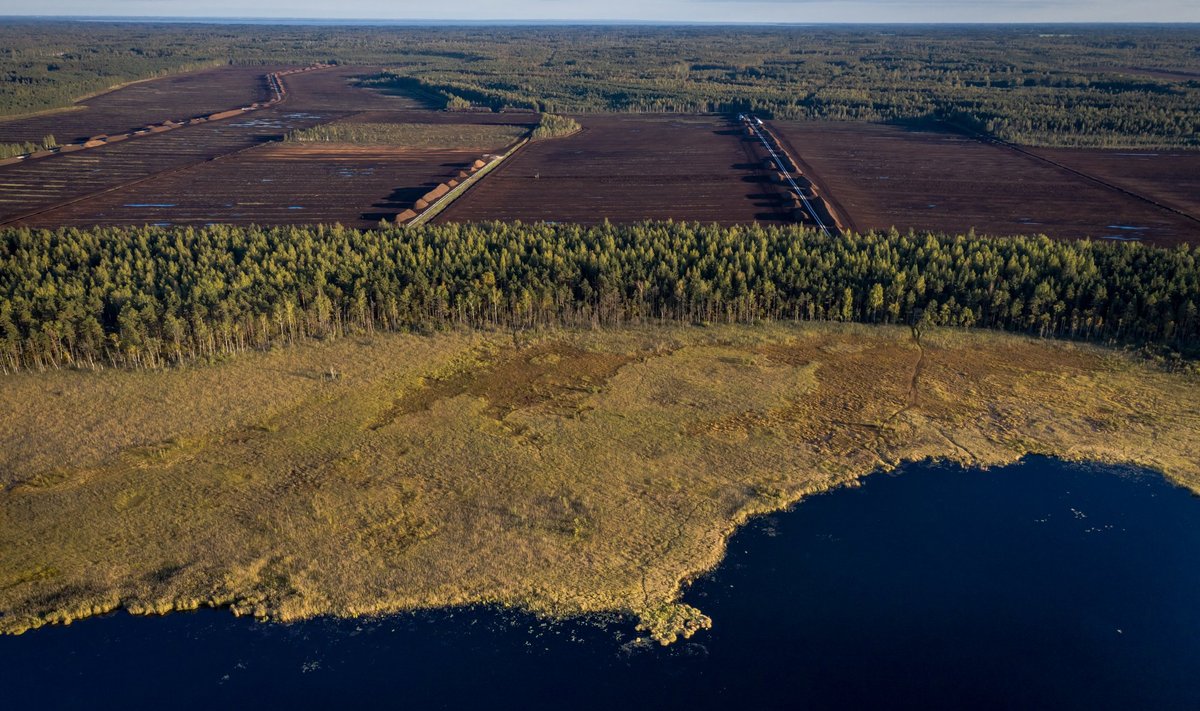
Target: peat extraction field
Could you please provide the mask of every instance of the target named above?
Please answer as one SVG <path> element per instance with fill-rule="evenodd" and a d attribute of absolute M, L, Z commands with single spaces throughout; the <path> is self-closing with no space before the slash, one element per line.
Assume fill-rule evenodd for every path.
<path fill-rule="evenodd" d="M 335 223 L 368 229 L 410 208 L 422 196 L 467 168 L 485 151 L 502 147 L 416 149 L 339 144 L 315 145 L 272 143 L 221 161 L 204 163 L 153 182 L 119 190 L 33 218 L 27 223 L 37 227 L 140 224 L 179 225 L 216 223 L 255 224 Z"/>
<path fill-rule="evenodd" d="M 783 206 L 781 190 L 772 184 L 753 145 L 730 120 L 715 116 L 685 115 L 592 115 L 576 117 L 583 129 L 573 136 L 529 144 L 436 218 L 442 222 L 508 220 L 588 223 L 660 220 L 714 222 L 723 224 L 788 222 L 789 213 Z"/>
<path fill-rule="evenodd" d="M 453 179 L 487 152 L 502 150 L 537 121 L 534 114 L 458 114 L 430 111 L 408 97 L 383 94 L 357 85 L 357 78 L 375 71 L 369 67 L 329 67 L 282 76 L 284 99 L 276 105 L 218 121 L 192 125 L 83 150 L 0 167 L 0 222 L 41 227 L 138 224 L 200 224 L 218 222 L 278 224 L 327 222 L 366 227 L 396 216 L 437 185 Z M 410 145 L 301 144 L 281 141 L 290 132 L 334 122 L 445 126 L 430 132 L 451 135 L 447 140 L 412 140 Z M 109 103 L 122 107 L 122 122 L 138 125 L 161 119 L 163 96 L 189 91 L 186 77 L 214 78 L 222 69 L 137 84 L 106 94 Z M 223 109 L 235 97 L 198 94 L 169 108 L 198 114 Z M 90 112 L 74 112 L 35 118 L 40 131 L 53 132 L 55 123 Z M 263 67 L 247 74 L 237 67 L 237 76 L 260 81 L 269 94 Z M 201 100 L 213 104 L 199 109 Z"/>
<path fill-rule="evenodd" d="M 207 113 L 240 107 L 269 99 L 271 94 L 266 74 L 287 68 L 279 66 L 246 66 L 234 65 L 170 76 L 136 83 L 77 102 L 73 108 L 22 118 L 0 119 L 0 143 L 37 142 L 50 133 L 61 143 L 68 143 L 104 134 L 111 135 L 128 132 L 152 123 L 185 120 Z"/>
<path fill-rule="evenodd" d="M 965 233 L 973 227 L 979 234 L 1043 234 L 1058 238 L 1096 238 L 1143 241 L 1161 244 L 1200 241 L 1200 222 L 1105 184 L 1099 172 L 1095 180 L 1042 160 L 1023 149 L 983 142 L 956 133 L 883 124 L 775 121 L 771 127 L 808 168 L 805 172 L 834 197 L 849 219 L 851 229 L 863 230 L 895 228 Z M 1143 165 L 1144 184 L 1130 184 L 1127 190 L 1143 193 L 1145 182 L 1168 194 L 1189 195 L 1187 186 L 1172 187 L 1172 177 L 1184 165 L 1195 165 L 1184 158 L 1159 165 Z M 1118 157 L 1117 152 L 1063 149 L 1053 155 L 1090 156 L 1118 171 L 1119 167 L 1095 155 Z M 1091 165 L 1081 161 L 1076 169 L 1091 170 Z M 1187 206 L 1187 197 L 1176 198 L 1177 205 Z"/>
<path fill-rule="evenodd" d="M 1033 148 L 1032 152 L 1064 166 L 1142 196 L 1168 208 L 1179 211 L 1199 220 L 1200 216 L 1200 151 L 1126 149 L 1122 150 Z M 1200 230 L 1200 220 L 1195 229 Z"/>
<path fill-rule="evenodd" d="M 328 120 L 325 115 L 288 111 L 262 111 L 245 115 L 234 120 L 192 126 L 156 135 L 0 168 L 0 223 L 55 225 L 54 211 L 68 208 L 70 214 L 88 214 L 90 200 L 119 188 L 132 204 L 147 202 L 140 197 L 142 190 L 155 191 L 155 184 L 174 172 L 210 162 L 276 139 L 289 130 L 313 125 Z"/>
<path fill-rule="evenodd" d="M 301 108 L 308 111 L 323 111 L 344 112 L 376 109 L 389 110 L 404 110 L 425 108 L 422 103 L 408 96 L 396 93 L 382 93 L 359 86 L 359 80 L 378 72 L 378 68 L 366 66 L 335 66 L 316 71 L 284 77 L 288 93 L 287 105 L 291 108 Z"/>

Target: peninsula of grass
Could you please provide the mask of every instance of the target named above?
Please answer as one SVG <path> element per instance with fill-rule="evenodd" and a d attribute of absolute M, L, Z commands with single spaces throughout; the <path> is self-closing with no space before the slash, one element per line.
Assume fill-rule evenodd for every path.
<path fill-rule="evenodd" d="M 286 135 L 285 141 L 296 143 L 326 143 L 396 147 L 418 149 L 476 148 L 486 150 L 498 149 L 518 141 L 530 132 L 525 126 L 511 125 L 441 124 L 423 123 L 370 123 L 336 122 L 310 128 L 293 130 Z"/>
<path fill-rule="evenodd" d="M 455 329 L 431 335 L 377 333 L 228 356 L 216 363 L 155 370 L 30 370 L 0 377 L 0 630 L 11 633 L 124 608 L 138 614 L 211 606 L 280 621 L 323 615 L 353 616 L 478 603 L 517 606 L 548 615 L 617 612 L 635 616 L 649 636 L 666 643 L 711 624 L 703 612 L 679 602 L 682 585 L 720 562 L 728 535 L 746 519 L 908 461 L 937 458 L 984 466 L 1011 462 L 1029 453 L 1146 466 L 1200 492 L 1200 382 L 1111 349 L 968 329 L 926 329 L 917 341 L 909 327 L 792 322 L 713 326 L 649 323 L 601 329 L 520 331 Z"/>

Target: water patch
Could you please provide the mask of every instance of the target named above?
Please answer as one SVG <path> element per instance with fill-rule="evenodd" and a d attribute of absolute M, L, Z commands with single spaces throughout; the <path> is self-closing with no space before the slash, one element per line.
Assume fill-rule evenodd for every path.
<path fill-rule="evenodd" d="M 227 124 L 229 127 L 248 128 L 263 128 L 280 129 L 284 128 L 284 123 L 276 119 L 254 119 L 252 120 Z"/>
<path fill-rule="evenodd" d="M 378 706 L 381 698 L 402 698 L 410 708 L 652 708 L 701 710 L 737 708 L 894 708 L 911 702 L 927 709 L 996 708 L 1199 708 L 1200 698 L 1200 499 L 1143 470 L 1105 465 L 1077 465 L 1036 457 L 1014 466 L 972 471 L 948 465 L 917 464 L 806 500 L 791 510 L 756 519 L 732 536 L 721 566 L 686 589 L 683 599 L 714 617 L 714 628 L 666 648 L 639 642 L 631 620 L 614 615 L 556 622 L 482 606 L 379 618 L 264 624 L 212 610 L 138 618 L 122 613 L 0 639 L 0 666 L 14 683 L 5 686 L 6 705 L 21 709 L 53 706 L 151 707 L 169 697 L 172 708 Z M 139 669 L 138 684 L 128 684 L 129 669 Z"/>
<path fill-rule="evenodd" d="M 366 176 L 372 176 L 375 172 L 375 168 L 341 168 L 336 171 L 339 176 L 347 178 Z"/>
<path fill-rule="evenodd" d="M 176 204 L 172 203 L 129 203 L 122 206 L 128 208 L 171 208 L 177 206 Z"/>

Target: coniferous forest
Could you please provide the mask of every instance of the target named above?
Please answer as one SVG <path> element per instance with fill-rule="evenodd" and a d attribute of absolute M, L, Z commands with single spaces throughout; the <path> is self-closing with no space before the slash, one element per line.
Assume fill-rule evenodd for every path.
<path fill-rule="evenodd" d="M 349 333 L 481 326 L 520 329 L 559 325 L 609 325 L 661 318 L 701 323 L 788 319 L 902 323 L 991 328 L 1037 335 L 1154 347 L 1175 357 L 1195 354 L 1200 346 L 1200 259 L 1191 247 L 1164 249 L 1137 244 L 1056 241 L 1041 237 L 989 237 L 886 233 L 828 236 L 799 227 L 715 226 L 675 223 L 583 226 L 493 223 L 359 231 L 333 227 L 109 228 L 90 231 L 9 229 L 0 233 L 0 364 L 5 369 L 109 365 L 149 368 L 210 358 L 227 353 Z"/>

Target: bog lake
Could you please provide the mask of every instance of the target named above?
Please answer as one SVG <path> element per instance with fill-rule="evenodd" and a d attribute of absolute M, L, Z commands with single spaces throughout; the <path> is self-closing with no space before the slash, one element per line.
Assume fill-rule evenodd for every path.
<path fill-rule="evenodd" d="M 985 471 L 925 462 L 864 479 L 862 485 L 812 497 L 786 512 L 753 520 L 732 538 L 723 564 L 688 587 L 683 598 L 713 617 L 713 628 L 666 648 L 638 643 L 632 620 L 618 617 L 549 621 L 491 607 L 436 611 L 365 620 L 320 619 L 294 624 L 263 624 L 214 609 L 146 618 L 120 613 L 0 639 L 0 673 L 5 708 L 226 708 L 247 707 L 518 708 L 561 707 L 579 709 L 644 708 L 1200 708 L 1200 498 L 1144 470 L 1035 458 Z"/>

